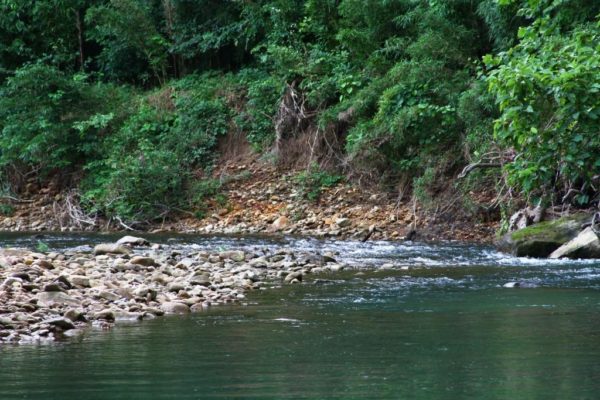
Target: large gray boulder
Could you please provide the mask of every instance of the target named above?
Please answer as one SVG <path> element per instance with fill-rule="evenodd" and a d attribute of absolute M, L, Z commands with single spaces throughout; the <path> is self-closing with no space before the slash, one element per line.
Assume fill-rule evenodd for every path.
<path fill-rule="evenodd" d="M 507 234 L 500 239 L 496 244 L 499 249 L 520 257 L 537 257 L 544 258 L 550 256 L 550 254 L 564 244 L 575 238 L 581 231 L 584 225 L 588 223 L 591 219 L 590 214 L 579 214 L 551 221 L 545 221 Z"/>
<path fill-rule="evenodd" d="M 131 250 L 123 245 L 108 243 L 102 243 L 104 244 L 99 244 L 94 247 L 93 254 L 96 255 L 113 254 L 117 254 L 126 255 L 131 253 Z"/>
<path fill-rule="evenodd" d="M 549 257 L 555 259 L 562 258 L 600 258 L 600 239 L 592 227 L 588 227 L 582 231 L 572 240 L 564 244 L 553 252 Z"/>
<path fill-rule="evenodd" d="M 150 242 L 147 240 L 143 238 L 131 236 L 124 236 L 116 242 L 116 244 L 121 245 L 136 247 L 139 246 L 150 246 Z"/>

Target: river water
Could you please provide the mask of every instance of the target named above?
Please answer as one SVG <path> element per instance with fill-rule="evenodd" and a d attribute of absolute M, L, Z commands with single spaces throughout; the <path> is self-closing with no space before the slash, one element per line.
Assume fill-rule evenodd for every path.
<path fill-rule="evenodd" d="M 598 399 L 600 395 L 600 261 L 556 261 L 515 258 L 497 252 L 488 247 L 447 243 L 437 245 L 342 242 L 292 238 L 229 237 L 157 236 L 151 240 L 177 246 L 217 249 L 251 249 L 263 246 L 337 252 L 337 257 L 357 267 L 340 273 L 310 277 L 304 284 L 257 291 L 248 297 L 248 304 L 215 308 L 197 315 L 167 317 L 135 324 L 118 325 L 109 332 L 92 330 L 78 340 L 48 345 L 0 346 L 0 399 L 92 400 L 97 399 L 417 399 Z M 51 248 L 86 250 L 95 242 L 114 240 L 114 236 L 86 235 L 60 235 L 40 238 Z M 0 236 L 1 245 L 35 247 L 38 238 L 20 234 Z M 524 288 L 503 288 L 506 282 L 520 282 Z"/>

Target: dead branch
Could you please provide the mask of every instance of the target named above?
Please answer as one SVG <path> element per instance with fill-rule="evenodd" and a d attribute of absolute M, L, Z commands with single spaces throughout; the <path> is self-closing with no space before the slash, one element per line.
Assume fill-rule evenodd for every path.
<path fill-rule="evenodd" d="M 35 201 L 33 200 L 28 200 L 22 199 L 8 195 L 1 195 L 0 198 L 10 200 L 19 203 L 31 203 Z"/>
<path fill-rule="evenodd" d="M 464 178 L 475 169 L 494 168 L 498 168 L 502 167 L 503 163 L 483 162 L 480 162 L 482 161 L 470 164 L 463 168 L 462 172 L 457 176 L 457 179 L 462 179 Z"/>

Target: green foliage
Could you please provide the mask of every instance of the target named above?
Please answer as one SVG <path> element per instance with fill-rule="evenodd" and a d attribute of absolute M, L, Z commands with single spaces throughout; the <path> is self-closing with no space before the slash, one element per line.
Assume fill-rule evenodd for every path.
<path fill-rule="evenodd" d="M 322 193 L 323 189 L 332 187 L 343 181 L 343 177 L 339 175 L 331 174 L 320 169 L 318 165 L 312 164 L 309 170 L 303 171 L 298 174 L 294 177 L 294 181 L 298 185 L 303 197 L 311 201 L 318 201 Z"/>
<path fill-rule="evenodd" d="M 491 152 L 515 155 L 505 168 L 509 184 L 532 198 L 588 204 L 597 201 L 600 145 L 597 124 L 599 104 L 599 2 L 594 0 L 260 0 L 256 1 L 180 0 L 52 0 L 31 2 L 0 0 L 0 167 L 23 172 L 35 170 L 43 174 L 84 170 L 82 188 L 87 208 L 130 221 L 159 218 L 174 210 L 200 210 L 207 201 L 226 203 L 209 181 L 197 179 L 208 174 L 216 158 L 219 139 L 229 134 L 247 140 L 255 151 L 266 153 L 273 144 L 280 102 L 288 87 L 294 87 L 302 106 L 303 128 L 336 134 L 336 149 L 343 148 L 344 167 L 393 183 L 402 180 L 413 183 L 414 195 L 426 199 L 435 183 L 454 173 L 467 162 L 484 159 Z M 308 198 L 317 199 L 322 189 L 338 182 L 340 177 L 312 168 L 296 178 Z M 485 173 L 481 181 L 500 178 L 499 174 Z"/>
<path fill-rule="evenodd" d="M 45 253 L 49 252 L 50 248 L 48 244 L 38 239 L 36 247 L 36 251 L 41 253 Z"/>
<path fill-rule="evenodd" d="M 268 74 L 262 71 L 254 69 L 247 69 L 240 71 L 236 78 L 241 86 L 245 88 L 245 101 L 244 108 L 235 119 L 236 124 L 240 129 L 246 133 L 246 138 L 256 151 L 260 151 L 268 148 L 273 142 L 275 138 L 274 124 L 273 120 L 276 114 L 279 101 L 284 87 L 283 82 Z"/>
<path fill-rule="evenodd" d="M 9 204 L 0 204 L 0 215 L 2 216 L 9 217 L 13 215 L 15 211 L 15 207 Z"/>
<path fill-rule="evenodd" d="M 103 114 L 107 109 L 117 108 L 124 96 L 125 91 L 109 85 L 89 85 L 84 75 L 68 76 L 54 67 L 42 64 L 33 64 L 19 69 L 0 89 L 0 164 L 4 166 L 11 164 L 39 168 L 42 172 L 79 164 L 96 155 L 99 135 L 120 114 L 119 112 Z"/>
<path fill-rule="evenodd" d="M 549 14 L 559 12 L 560 2 L 551 2 L 554 8 L 550 7 L 530 26 L 519 30 L 520 41 L 517 46 L 495 57 L 487 56 L 486 61 L 491 71 L 488 76 L 489 90 L 494 94 L 501 113 L 494 126 L 495 137 L 504 146 L 515 150 L 514 161 L 507 165 L 510 183 L 521 188 L 526 195 L 560 202 L 556 195 L 572 197 L 575 203 L 582 205 L 589 203 L 598 192 L 594 188 L 594 176 L 600 173 L 600 136 L 598 128 L 600 113 L 600 22 L 587 23 L 576 27 L 566 34 L 560 32 L 562 19 Z M 537 9 L 525 7 L 522 13 L 535 14 Z"/>

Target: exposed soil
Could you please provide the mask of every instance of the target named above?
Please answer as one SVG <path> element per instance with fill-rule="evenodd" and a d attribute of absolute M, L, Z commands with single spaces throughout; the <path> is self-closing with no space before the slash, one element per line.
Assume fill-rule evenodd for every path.
<path fill-rule="evenodd" d="M 218 199 L 211 200 L 203 218 L 199 219 L 183 213 L 169 221 L 163 221 L 149 227 L 148 231 L 175 231 L 189 233 L 249 233 L 305 235 L 365 240 L 403 240 L 407 239 L 426 240 L 451 240 L 489 242 L 493 239 L 499 224 L 496 217 L 477 210 L 484 210 L 494 197 L 491 193 L 469 193 L 469 210 L 461 206 L 462 202 L 451 199 L 452 193 L 440 193 L 437 198 L 440 206 L 426 209 L 408 199 L 399 202 L 396 194 L 372 189 L 362 189 L 348 183 L 343 183 L 324 189 L 317 200 L 307 200 L 294 178 L 299 171 L 290 170 L 282 171 L 270 163 L 247 157 L 240 157 L 236 160 L 230 160 L 215 171 L 214 176 L 223 182 L 223 196 Z M 59 189 L 59 184 L 51 182 L 44 187 L 29 186 L 18 202 L 6 199 L 15 210 L 10 217 L 0 217 L 0 230 L 19 231 L 36 231 L 121 230 L 121 226 L 107 225 L 106 221 L 96 220 L 94 224 L 89 223 L 68 211 L 67 203 L 74 201 L 68 192 Z"/>

